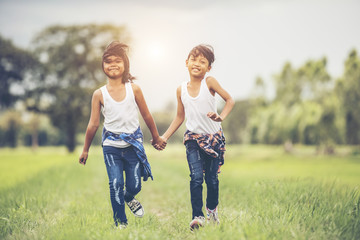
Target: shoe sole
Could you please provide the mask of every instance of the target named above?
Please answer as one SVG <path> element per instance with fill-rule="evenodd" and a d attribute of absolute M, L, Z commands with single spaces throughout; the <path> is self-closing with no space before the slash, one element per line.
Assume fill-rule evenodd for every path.
<path fill-rule="evenodd" d="M 136 215 L 136 214 L 132 212 L 135 217 L 142 218 L 144 216 L 145 212 L 143 209 L 143 214 L 141 215 Z"/>

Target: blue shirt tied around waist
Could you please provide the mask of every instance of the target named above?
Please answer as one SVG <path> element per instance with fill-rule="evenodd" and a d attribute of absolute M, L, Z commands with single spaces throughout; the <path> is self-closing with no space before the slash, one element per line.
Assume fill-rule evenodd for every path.
<path fill-rule="evenodd" d="M 124 133 L 116 134 L 109 131 L 104 128 L 106 127 L 103 128 L 102 137 L 102 143 L 107 139 L 114 141 L 117 141 L 122 140 L 130 144 L 134 147 L 134 150 L 141 163 L 141 177 L 142 175 L 144 181 L 148 181 L 147 180 L 149 176 L 153 181 L 153 177 L 151 172 L 151 168 L 146 156 L 144 147 L 142 142 L 138 141 L 138 139 L 142 139 L 140 140 L 143 141 L 143 134 L 140 128 L 140 127 L 133 133 Z"/>

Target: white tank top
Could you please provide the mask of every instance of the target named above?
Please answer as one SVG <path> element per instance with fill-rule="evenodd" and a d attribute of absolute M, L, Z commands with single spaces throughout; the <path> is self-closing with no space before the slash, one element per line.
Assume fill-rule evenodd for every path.
<path fill-rule="evenodd" d="M 138 111 L 138 107 L 136 103 L 131 83 L 125 83 L 126 96 L 122 101 L 118 102 L 113 99 L 110 95 L 106 87 L 106 85 L 100 88 L 102 93 L 104 104 L 102 107 L 102 113 L 104 117 L 104 126 L 107 130 L 116 134 L 125 133 L 132 133 L 136 131 L 139 126 Z M 118 141 L 114 141 L 107 139 L 103 142 L 103 146 L 110 146 L 122 148 L 130 146 L 131 145 L 122 140 Z"/>
<path fill-rule="evenodd" d="M 198 96 L 194 97 L 191 97 L 188 92 L 187 87 L 188 82 L 183 82 L 181 90 L 181 99 L 184 106 L 186 121 L 186 126 L 188 130 L 195 133 L 204 134 L 213 134 L 220 130 L 221 126 L 221 122 L 216 122 L 207 117 L 207 112 L 217 112 L 216 105 L 216 100 L 214 96 L 210 92 L 206 83 L 205 78 L 201 82 L 200 90 Z"/>

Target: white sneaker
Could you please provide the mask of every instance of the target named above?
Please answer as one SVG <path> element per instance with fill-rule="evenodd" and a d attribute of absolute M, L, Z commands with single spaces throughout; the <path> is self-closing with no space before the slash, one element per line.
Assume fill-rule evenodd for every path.
<path fill-rule="evenodd" d="M 130 209 L 133 214 L 137 217 L 143 217 L 144 213 L 144 210 L 142 206 L 139 201 L 134 198 L 130 202 L 126 202 L 126 203 Z"/>
<path fill-rule="evenodd" d="M 197 217 L 193 217 L 195 218 L 190 222 L 190 230 L 193 231 L 195 229 L 199 229 L 199 227 L 203 227 L 205 224 L 205 217 L 201 216 Z"/>
<path fill-rule="evenodd" d="M 126 229 L 128 224 L 126 223 L 120 223 L 118 226 L 119 229 Z"/>
<path fill-rule="evenodd" d="M 207 219 L 209 222 L 213 223 L 220 224 L 220 222 L 218 216 L 218 207 L 217 207 L 213 210 L 211 210 L 206 207 Z"/>

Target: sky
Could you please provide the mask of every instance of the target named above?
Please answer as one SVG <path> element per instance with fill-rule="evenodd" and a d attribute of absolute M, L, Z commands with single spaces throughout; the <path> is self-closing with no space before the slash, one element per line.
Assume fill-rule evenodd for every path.
<path fill-rule="evenodd" d="M 16 46 L 28 48 L 34 36 L 48 26 L 57 24 L 66 25 L 95 23 L 99 24 L 110 23 L 116 25 L 125 25 L 132 38 L 130 45 L 130 72 L 138 78 L 137 83 L 141 86 L 146 100 L 151 111 L 161 110 L 169 104 L 176 104 L 176 88 L 184 81 L 190 80 L 184 63 L 190 50 L 198 44 L 209 44 L 214 47 L 216 59 L 211 70 L 208 74 L 216 78 L 222 86 L 237 100 L 245 99 L 251 96 L 256 77 L 263 77 L 267 86 L 267 95 L 271 98 L 274 91 L 273 76 L 280 72 L 285 62 L 289 61 L 296 69 L 309 60 L 316 60 L 326 57 L 328 61 L 328 72 L 335 79 L 342 75 L 344 62 L 351 50 L 355 48 L 360 52 L 360 1 L 356 0 L 181 0 L 128 0 L 76 0 L 0 0 L 0 34 L 4 37 L 12 40 Z"/>

